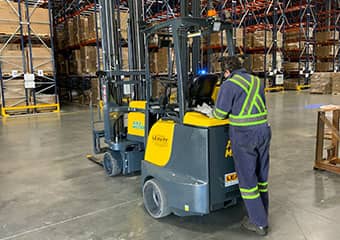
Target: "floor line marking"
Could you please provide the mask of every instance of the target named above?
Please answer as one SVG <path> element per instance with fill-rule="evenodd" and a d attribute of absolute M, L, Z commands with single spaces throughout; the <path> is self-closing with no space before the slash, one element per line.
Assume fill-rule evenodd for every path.
<path fill-rule="evenodd" d="M 0 238 L 0 240 L 8 240 L 17 238 L 29 234 L 39 232 L 46 229 L 60 225 L 87 217 L 95 215 L 102 212 L 106 212 L 108 210 L 113 209 L 127 205 L 131 204 L 131 203 L 139 201 L 141 199 L 135 199 L 133 200 L 132 200 L 124 202 L 105 208 L 101 209 L 91 212 L 81 215 L 80 215 L 67 219 L 57 222 L 49 224 L 39 227 L 32 229 L 6 237 Z"/>

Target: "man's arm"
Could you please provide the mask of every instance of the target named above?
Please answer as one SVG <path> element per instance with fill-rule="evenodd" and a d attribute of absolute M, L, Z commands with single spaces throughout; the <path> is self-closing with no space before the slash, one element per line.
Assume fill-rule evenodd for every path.
<path fill-rule="evenodd" d="M 229 113 L 231 112 L 233 101 L 234 96 L 233 91 L 233 86 L 229 81 L 225 81 L 221 86 L 218 95 L 215 105 L 215 106 L 212 113 L 215 118 L 221 120 L 226 119 Z"/>

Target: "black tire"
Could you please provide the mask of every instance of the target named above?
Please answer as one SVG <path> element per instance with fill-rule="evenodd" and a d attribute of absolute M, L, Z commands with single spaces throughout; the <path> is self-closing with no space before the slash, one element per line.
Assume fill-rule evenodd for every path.
<path fill-rule="evenodd" d="M 171 212 L 168 206 L 167 201 L 166 194 L 159 183 L 156 179 L 151 179 L 147 181 L 146 181 L 143 186 L 143 197 L 144 205 L 147 211 L 153 218 L 157 219 L 162 218 L 168 216 Z"/>
<path fill-rule="evenodd" d="M 109 152 L 105 152 L 103 160 L 103 166 L 105 171 L 107 175 L 111 177 L 119 175 L 122 173 L 122 168 L 118 158 L 113 156 L 113 154 L 112 153 L 108 151 Z"/>

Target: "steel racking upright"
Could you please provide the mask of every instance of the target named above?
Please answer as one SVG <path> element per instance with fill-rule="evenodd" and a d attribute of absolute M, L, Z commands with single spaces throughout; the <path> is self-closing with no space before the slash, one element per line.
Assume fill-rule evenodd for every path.
<path fill-rule="evenodd" d="M 2 108 L 1 115 L 6 116 L 19 113 L 36 113 L 44 111 L 59 111 L 59 105 L 56 91 L 56 84 L 54 64 L 53 43 L 53 34 L 51 31 L 53 27 L 51 19 L 51 1 L 44 0 L 44 1 L 27 0 L 14 2 L 6 0 L 1 2 L 2 7 L 7 7 L 8 13 L 6 14 L 2 13 L 3 18 L 0 17 L 0 22 L 8 22 L 8 25 L 2 25 L 0 29 L 5 29 L 1 36 L 0 55 L 0 80 L 1 84 Z M 21 61 L 18 61 L 17 56 L 6 56 L 6 49 L 13 43 L 17 43 L 20 42 Z M 37 55 L 38 50 L 34 47 L 37 43 L 47 56 Z M 15 26 L 12 31 L 10 26 Z M 4 68 L 5 65 L 10 67 Z"/>
<path fill-rule="evenodd" d="M 286 22 L 284 26 L 284 62 L 294 64 L 297 66 L 292 69 L 285 69 L 285 72 L 289 78 L 296 78 L 298 86 L 297 89 L 305 88 L 309 87 L 311 74 L 313 74 L 315 70 L 315 31 L 317 23 L 315 5 L 312 0 L 301 0 L 299 1 L 283 0 L 284 9 L 286 18 Z M 288 49 L 286 45 L 296 43 L 296 47 L 292 49 Z M 294 36 L 291 39 L 290 36 Z M 303 80 L 301 83 L 301 77 Z"/>

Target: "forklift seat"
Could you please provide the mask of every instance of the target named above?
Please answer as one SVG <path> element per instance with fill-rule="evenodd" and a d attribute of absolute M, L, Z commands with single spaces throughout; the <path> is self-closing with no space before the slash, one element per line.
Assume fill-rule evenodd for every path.
<path fill-rule="evenodd" d="M 206 75 L 201 75 L 194 78 L 191 85 L 190 90 L 190 100 L 189 102 L 191 107 L 196 107 L 197 105 L 201 105 L 204 103 L 211 104 L 212 102 L 212 95 L 215 87 L 218 81 L 218 76 L 214 74 L 204 74 Z"/>

